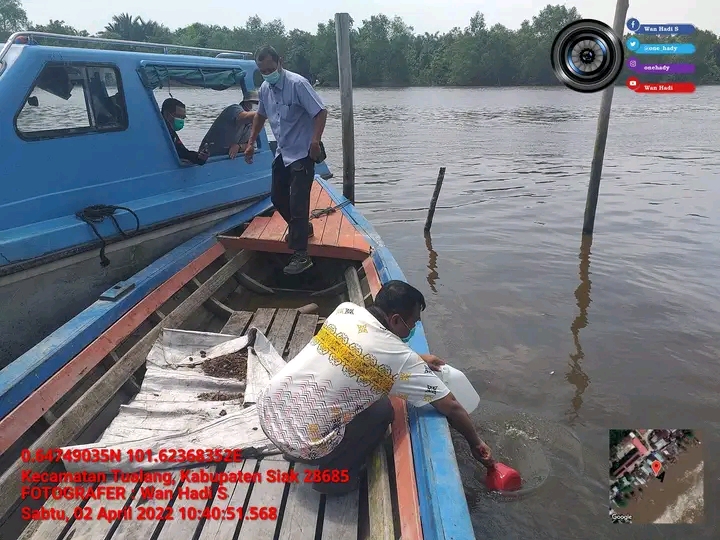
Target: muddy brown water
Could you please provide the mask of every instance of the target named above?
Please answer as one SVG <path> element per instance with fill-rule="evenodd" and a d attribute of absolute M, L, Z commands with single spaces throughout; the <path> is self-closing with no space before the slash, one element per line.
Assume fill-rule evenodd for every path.
<path fill-rule="evenodd" d="M 547 432 L 572 433 L 578 444 L 548 440 L 537 447 L 546 456 L 550 472 L 542 488 L 516 501 L 498 501 L 486 496 L 479 483 L 470 478 L 476 466 L 460 445 L 458 455 L 478 539 L 677 539 L 675 527 L 612 525 L 608 516 L 607 429 L 632 427 L 705 428 L 707 449 L 718 449 L 720 366 L 720 153 L 720 88 L 704 87 L 689 96 L 639 96 L 623 88 L 616 89 L 593 243 L 581 242 L 581 230 L 599 99 L 562 89 L 456 89 L 358 90 L 354 92 L 358 206 L 385 240 L 411 283 L 421 289 L 429 303 L 423 318 L 431 350 L 466 372 L 486 403 L 506 404 L 515 423 L 522 418 Z M 172 90 L 189 108 L 183 136 L 188 146 L 199 143 L 212 118 L 232 99 L 231 93 Z M 320 89 L 330 113 L 325 139 L 329 164 L 341 183 L 339 92 Z M 439 166 L 448 167 L 430 239 L 423 238 L 422 229 Z M 716 526 L 718 473 L 709 459 L 706 471 L 706 521 Z M 713 538 L 711 525 L 683 529 L 683 538 Z M 472 417 L 491 441 L 493 421 L 477 412 Z"/>

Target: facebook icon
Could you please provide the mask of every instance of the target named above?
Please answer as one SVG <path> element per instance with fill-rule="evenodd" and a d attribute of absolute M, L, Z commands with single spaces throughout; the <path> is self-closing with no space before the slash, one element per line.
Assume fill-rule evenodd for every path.
<path fill-rule="evenodd" d="M 637 31 L 639 28 L 640 24 L 638 20 L 634 18 L 632 18 L 627 21 L 627 28 L 631 31 Z"/>

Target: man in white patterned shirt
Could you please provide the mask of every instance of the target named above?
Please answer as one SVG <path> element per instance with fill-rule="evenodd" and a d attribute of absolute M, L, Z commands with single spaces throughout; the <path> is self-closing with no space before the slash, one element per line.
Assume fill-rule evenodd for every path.
<path fill-rule="evenodd" d="M 425 306 L 423 294 L 403 281 L 391 281 L 380 289 L 372 306 L 367 309 L 351 303 L 343 303 L 331 314 L 311 342 L 274 377 L 258 397 L 257 404 L 261 428 L 289 460 L 318 466 L 320 470 L 348 470 L 349 482 L 314 484 L 315 490 L 330 494 L 339 494 L 357 489 L 361 471 L 372 451 L 383 442 L 388 427 L 393 421 L 393 408 L 388 396 L 397 396 L 416 406 L 430 404 L 447 417 L 451 425 L 461 433 L 469 443 L 473 456 L 487 466 L 492 463 L 490 450 L 479 437 L 468 414 L 434 372 L 445 362 L 432 355 L 418 355 L 407 344 Z"/>

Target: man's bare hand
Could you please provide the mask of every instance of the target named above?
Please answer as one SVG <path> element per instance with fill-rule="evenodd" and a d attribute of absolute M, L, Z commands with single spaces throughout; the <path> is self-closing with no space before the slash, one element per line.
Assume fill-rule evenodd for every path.
<path fill-rule="evenodd" d="M 310 146 L 309 151 L 309 155 L 315 162 L 321 155 L 321 147 L 319 142 L 313 141 Z"/>
<path fill-rule="evenodd" d="M 252 144 L 248 142 L 248 144 L 244 152 L 244 156 L 246 163 L 251 164 L 253 163 L 253 158 L 255 151 L 255 149 L 254 144 Z"/>
<path fill-rule="evenodd" d="M 420 356 L 430 367 L 433 371 L 440 371 L 442 366 L 446 364 L 446 362 L 438 357 L 434 355 L 430 354 L 422 354 L 418 356 Z"/>
<path fill-rule="evenodd" d="M 236 143 L 230 146 L 229 153 L 229 158 L 234 160 L 237 156 L 240 149 L 240 145 Z"/>
<path fill-rule="evenodd" d="M 492 457 L 492 453 L 489 447 L 482 441 L 476 446 L 471 446 L 471 452 L 474 458 L 482 463 L 486 468 L 490 467 L 494 464 L 494 460 Z"/>
<path fill-rule="evenodd" d="M 205 163 L 209 157 L 209 147 L 207 144 L 202 147 L 198 153 L 198 161 L 201 163 Z"/>

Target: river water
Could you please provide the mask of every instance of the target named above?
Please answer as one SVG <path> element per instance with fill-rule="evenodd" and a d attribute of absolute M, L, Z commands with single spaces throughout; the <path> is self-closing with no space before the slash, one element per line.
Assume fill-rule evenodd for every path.
<path fill-rule="evenodd" d="M 458 440 L 458 457 L 478 539 L 527 539 L 678 538 L 678 529 L 670 525 L 611 525 L 608 515 L 608 428 L 703 428 L 706 452 L 718 448 L 720 365 L 720 183 L 719 129 L 720 88 L 702 88 L 688 96 L 639 96 L 623 88 L 616 89 L 593 243 L 581 242 L 581 229 L 600 98 L 561 89 L 457 89 L 355 90 L 356 202 L 390 247 L 410 282 L 422 290 L 429 304 L 423 318 L 431 350 L 466 372 L 486 404 L 472 416 L 491 446 L 508 420 L 537 433 L 532 443 L 547 462 L 541 488 L 517 500 L 496 500 L 483 492 L 479 469 Z M 199 141 L 211 118 L 226 104 L 224 93 L 172 92 L 188 104 L 187 137 Z M 339 185 L 342 172 L 339 91 L 320 89 L 330 113 L 325 139 L 329 163 Z M 448 167 L 430 238 L 423 237 L 423 225 L 439 166 Z M 705 519 L 712 525 L 716 518 L 718 473 L 711 460 L 706 460 Z M 684 528 L 682 538 L 712 538 L 711 525 Z"/>

